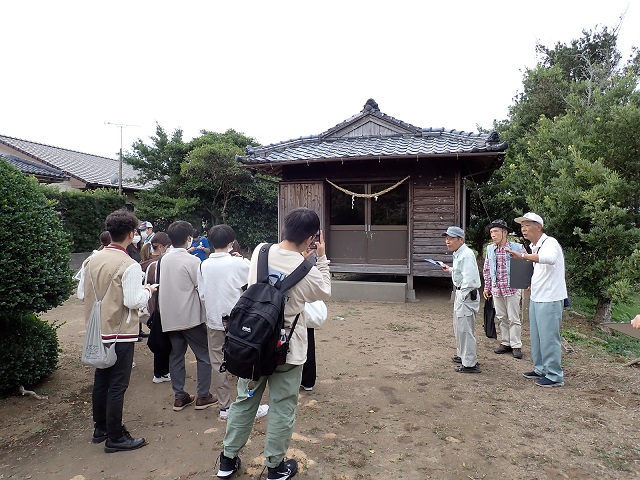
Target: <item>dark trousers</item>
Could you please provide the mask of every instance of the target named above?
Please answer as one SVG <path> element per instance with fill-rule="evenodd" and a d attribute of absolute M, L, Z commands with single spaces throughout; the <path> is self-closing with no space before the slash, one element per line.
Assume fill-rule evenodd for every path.
<path fill-rule="evenodd" d="M 314 328 L 307 328 L 308 344 L 307 359 L 303 367 L 301 385 L 305 387 L 314 387 L 316 382 L 316 364 Z"/>
<path fill-rule="evenodd" d="M 160 377 L 169 374 L 169 360 L 170 350 L 165 351 L 161 351 L 158 353 L 154 353 L 154 377 Z"/>
<path fill-rule="evenodd" d="M 107 431 L 108 437 L 113 440 L 121 438 L 123 434 L 122 427 L 122 420 L 124 396 L 129 384 L 134 356 L 134 342 L 118 342 L 115 348 L 117 356 L 117 361 L 113 366 L 105 369 L 96 369 L 95 373 L 92 397 L 93 419 L 96 427 Z"/>

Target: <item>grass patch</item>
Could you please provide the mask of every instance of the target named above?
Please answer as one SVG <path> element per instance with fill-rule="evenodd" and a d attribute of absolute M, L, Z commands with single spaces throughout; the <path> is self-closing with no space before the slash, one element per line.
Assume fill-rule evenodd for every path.
<path fill-rule="evenodd" d="M 394 323 L 390 323 L 385 326 L 385 328 L 393 332 L 397 332 L 401 333 L 406 332 L 418 330 L 418 327 L 407 325 Z"/>

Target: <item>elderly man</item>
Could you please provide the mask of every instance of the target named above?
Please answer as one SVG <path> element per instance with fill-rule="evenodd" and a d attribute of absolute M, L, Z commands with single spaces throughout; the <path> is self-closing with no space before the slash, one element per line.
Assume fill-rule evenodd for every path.
<path fill-rule="evenodd" d="M 512 256 L 519 256 L 534 263 L 534 270 L 531 282 L 531 291 L 529 311 L 530 322 L 531 356 L 534 370 L 523 374 L 526 378 L 535 379 L 538 386 L 545 387 L 560 387 L 564 385 L 563 371 L 561 365 L 561 341 L 560 330 L 564 300 L 567 296 L 563 250 L 557 240 L 543 233 L 544 220 L 534 212 L 529 212 L 514 220 L 521 225 L 523 237 L 531 242 L 531 254 L 505 248 Z"/>
<path fill-rule="evenodd" d="M 479 297 L 477 289 L 481 286 L 479 273 L 475 255 L 471 249 L 465 244 L 465 234 L 463 228 L 451 226 L 442 234 L 445 238 L 445 243 L 449 251 L 453 252 L 453 266 L 443 265 L 442 270 L 451 274 L 454 287 L 454 303 L 453 316 L 454 332 L 456 340 L 456 354 L 452 361 L 463 364 L 455 368 L 458 373 L 481 373 L 477 360 L 476 347 L 476 340 L 473 333 L 475 316 L 479 309 Z"/>
<path fill-rule="evenodd" d="M 517 360 L 522 358 L 521 324 L 520 311 L 521 291 L 510 287 L 510 256 L 504 249 L 508 247 L 513 251 L 521 253 L 525 252 L 523 246 L 508 240 L 509 227 L 503 219 L 497 219 L 490 223 L 487 228 L 491 237 L 492 243 L 487 246 L 483 270 L 483 274 L 485 283 L 483 295 L 486 300 L 493 296 L 494 306 L 501 336 L 501 344 L 493 351 L 497 354 L 511 353 Z"/>

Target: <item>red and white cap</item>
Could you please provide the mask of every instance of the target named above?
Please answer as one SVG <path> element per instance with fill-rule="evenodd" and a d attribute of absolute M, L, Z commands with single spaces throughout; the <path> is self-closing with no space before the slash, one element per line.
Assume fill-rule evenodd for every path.
<path fill-rule="evenodd" d="M 543 221 L 542 217 L 537 214 L 532 212 L 528 212 L 523 216 L 515 218 L 514 221 L 519 224 L 520 224 L 524 221 L 531 221 L 539 223 L 542 227 L 544 225 L 544 221 Z"/>

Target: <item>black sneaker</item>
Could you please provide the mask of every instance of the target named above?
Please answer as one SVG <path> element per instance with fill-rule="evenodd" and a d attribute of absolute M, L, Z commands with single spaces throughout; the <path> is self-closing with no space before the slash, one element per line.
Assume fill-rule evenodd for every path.
<path fill-rule="evenodd" d="M 461 364 L 462 362 L 462 360 L 460 356 L 456 355 L 451 357 L 451 360 L 455 363 Z"/>
<path fill-rule="evenodd" d="M 293 458 L 288 460 L 283 460 L 278 466 L 273 468 L 271 467 L 268 468 L 268 473 L 267 480 L 286 480 L 293 477 L 297 472 L 297 463 Z"/>
<path fill-rule="evenodd" d="M 229 478 L 240 469 L 241 463 L 239 457 L 231 458 L 224 456 L 224 452 L 221 452 L 219 460 L 219 469 L 217 473 L 217 478 Z"/>
<path fill-rule="evenodd" d="M 462 365 L 455 368 L 455 370 L 459 373 L 465 373 L 474 374 L 481 373 L 481 371 L 479 363 L 475 363 L 477 364 L 471 367 L 466 367 Z"/>
<path fill-rule="evenodd" d="M 523 373 L 524 378 L 533 379 L 539 379 L 544 378 L 544 375 L 540 374 L 539 374 L 535 371 L 532 371 Z"/>

